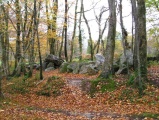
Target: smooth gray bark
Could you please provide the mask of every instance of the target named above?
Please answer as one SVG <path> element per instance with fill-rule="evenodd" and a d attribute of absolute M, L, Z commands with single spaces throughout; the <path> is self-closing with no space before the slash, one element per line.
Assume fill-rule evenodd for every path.
<path fill-rule="evenodd" d="M 113 70 L 113 66 L 114 54 L 115 44 L 116 28 L 116 3 L 115 5 L 116 0 L 108 0 L 109 8 L 109 27 L 108 32 L 107 43 L 105 52 L 104 57 L 105 55 L 105 60 L 101 75 L 100 76 L 104 78 L 108 78 L 109 75 L 112 74 Z"/>

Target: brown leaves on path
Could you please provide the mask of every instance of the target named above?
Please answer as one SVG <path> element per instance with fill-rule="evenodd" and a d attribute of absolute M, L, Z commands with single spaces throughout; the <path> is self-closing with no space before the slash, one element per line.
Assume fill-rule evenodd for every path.
<path fill-rule="evenodd" d="M 156 87 L 149 85 L 145 91 L 146 94 L 141 98 L 137 97 L 135 89 L 128 88 L 124 85 L 118 87 L 115 91 L 111 92 L 101 93 L 96 93 L 94 98 L 92 98 L 84 91 L 75 86 L 67 84 L 68 80 L 90 80 L 95 79 L 98 75 L 91 76 L 78 74 L 64 73 L 62 74 L 58 72 L 58 70 L 48 72 L 44 72 L 44 80 L 35 86 L 29 88 L 31 92 L 24 94 L 11 94 L 6 92 L 5 95 L 7 99 L 10 99 L 10 102 L 6 104 L 4 99 L 1 104 L 0 109 L 0 119 L 5 120 L 13 118 L 18 120 L 23 119 L 35 119 L 44 120 L 42 119 L 51 120 L 70 120 L 75 119 L 80 120 L 93 119 L 97 120 L 124 119 L 129 119 L 128 115 L 141 114 L 145 112 L 150 113 L 159 114 L 159 91 Z M 41 96 L 37 95 L 36 93 L 45 83 L 46 85 L 47 79 L 52 76 L 57 76 L 64 80 L 66 84 L 63 89 L 61 87 L 62 94 L 56 97 L 50 96 L 51 97 Z M 120 76 L 115 79 L 118 79 L 122 76 Z"/>

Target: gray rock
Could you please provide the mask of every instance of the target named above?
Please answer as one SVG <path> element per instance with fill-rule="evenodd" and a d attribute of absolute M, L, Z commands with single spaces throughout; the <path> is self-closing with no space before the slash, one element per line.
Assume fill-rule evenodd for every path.
<path fill-rule="evenodd" d="M 51 61 L 47 66 L 47 68 L 54 67 L 54 65 Z"/>
<path fill-rule="evenodd" d="M 54 55 L 50 54 L 45 58 L 45 62 L 48 63 L 46 64 L 53 63 L 55 68 L 59 68 L 64 61 L 64 60 Z"/>
<path fill-rule="evenodd" d="M 74 63 L 70 63 L 67 67 L 67 72 L 71 72 L 75 74 L 77 74 L 79 71 L 79 67 L 80 69 L 79 64 L 78 62 L 72 62 Z"/>
<path fill-rule="evenodd" d="M 67 62 L 66 62 L 62 63 L 62 65 L 60 66 L 60 70 L 58 70 L 62 73 L 67 72 L 67 66 L 70 64 Z"/>
<path fill-rule="evenodd" d="M 47 62 L 44 61 L 42 64 L 42 67 L 44 71 L 47 67 Z"/>
<path fill-rule="evenodd" d="M 48 67 L 50 68 L 46 68 L 45 71 L 51 71 L 55 69 L 54 67 Z"/>
<path fill-rule="evenodd" d="M 126 63 L 126 59 L 127 56 L 128 63 L 129 65 L 133 65 L 133 54 L 131 50 L 132 49 L 128 49 L 127 51 L 126 49 L 126 57 L 125 57 L 124 53 L 121 55 L 120 60 L 120 65 L 124 65 Z"/>
<path fill-rule="evenodd" d="M 120 74 L 125 73 L 126 65 L 126 59 L 127 57 L 128 65 L 131 66 L 133 65 L 133 54 L 131 50 L 132 49 L 127 49 L 126 52 L 126 58 L 123 52 L 122 56 L 121 54 L 119 65 L 119 69 L 116 74 Z"/>
<path fill-rule="evenodd" d="M 38 70 L 40 70 L 40 64 L 38 64 L 35 69 Z"/>
<path fill-rule="evenodd" d="M 97 70 L 95 65 L 93 64 L 88 64 L 90 65 L 85 65 L 81 66 L 79 73 L 82 74 L 86 74 L 93 75 L 98 73 L 98 70 Z"/>
<path fill-rule="evenodd" d="M 102 54 L 98 53 L 95 55 L 96 60 L 96 64 L 99 65 L 99 64 L 103 64 L 105 60 L 105 58 Z"/>

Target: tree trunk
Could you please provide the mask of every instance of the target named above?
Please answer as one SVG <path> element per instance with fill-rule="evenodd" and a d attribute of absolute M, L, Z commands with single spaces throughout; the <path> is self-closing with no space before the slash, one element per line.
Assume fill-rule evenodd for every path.
<path fill-rule="evenodd" d="M 2 58 L 3 58 L 3 54 L 4 50 L 3 52 L 4 38 L 4 26 L 3 28 L 4 24 L 4 16 L 2 10 L 3 5 L 0 5 L 0 51 L 3 51 L 1 52 L 3 53 L 0 52 L 0 56 L 2 54 Z M 2 82 L 2 70 L 3 72 L 1 65 L 3 63 L 0 63 L 0 99 L 3 98 L 2 89 L 1 80 Z M 4 61 L 0 59 L 0 62 L 2 62 Z"/>
<path fill-rule="evenodd" d="M 0 99 L 4 98 L 2 91 L 2 87 L 1 83 L 2 79 L 2 70 L 0 65 Z"/>
<path fill-rule="evenodd" d="M 38 27 L 39 23 L 40 13 L 41 2 L 40 0 L 39 5 L 38 15 L 39 16 L 35 16 L 35 18 L 37 22 L 36 26 L 37 34 L 38 48 L 39 57 L 40 65 L 40 80 L 44 79 L 43 78 L 43 74 L 42 70 L 43 72 L 42 65 L 42 60 L 40 47 L 40 43 L 39 34 Z M 38 20 L 37 18 L 38 17 Z"/>
<path fill-rule="evenodd" d="M 6 67 L 5 71 L 5 74 L 8 75 L 10 74 L 9 65 L 9 40 L 8 27 L 8 17 L 9 13 L 8 8 L 7 6 L 6 9 L 4 7 L 4 13 L 5 17 L 4 15 L 5 21 L 5 60 L 6 58 L 5 64 L 5 69 Z"/>
<path fill-rule="evenodd" d="M 48 8 L 49 10 L 48 5 L 48 0 L 45 0 L 46 9 L 46 13 L 47 25 L 47 53 L 50 53 L 50 49 L 49 46 L 50 48 L 49 41 L 50 43 L 49 31 L 51 30 L 51 26 L 50 22 L 49 13 Z"/>
<path fill-rule="evenodd" d="M 116 28 L 116 9 L 115 0 L 108 0 L 109 8 L 109 24 L 108 35 L 106 48 L 105 53 L 105 60 L 101 75 L 100 76 L 104 78 L 108 78 L 109 75 L 112 74 L 113 68 L 114 53 L 115 45 Z"/>
<path fill-rule="evenodd" d="M 83 0 L 81 0 L 80 14 L 79 17 L 79 27 L 78 25 L 79 31 L 78 39 L 79 45 L 79 61 L 83 60 L 82 59 L 82 37 L 81 26 L 81 22 L 82 14 L 84 14 L 83 11 L 83 6 L 84 8 L 83 4 Z"/>
<path fill-rule="evenodd" d="M 132 13 L 133 19 L 135 23 L 135 40 L 134 44 L 133 48 L 134 46 L 133 51 L 134 49 L 133 54 L 133 59 L 134 63 L 133 61 L 134 65 L 134 69 L 137 68 L 138 64 L 137 55 L 137 51 L 138 47 L 137 49 L 138 44 L 137 39 L 138 35 L 137 37 L 138 33 L 137 35 L 138 31 L 138 28 L 137 30 L 138 24 L 137 11 L 136 0 L 131 0 L 132 8 Z"/>
<path fill-rule="evenodd" d="M 137 56 L 138 60 L 138 70 L 137 70 L 139 75 L 137 76 L 139 76 L 138 80 L 139 86 L 139 93 L 142 94 L 143 90 L 143 83 L 146 79 L 147 81 L 147 47 L 146 32 L 146 15 L 145 0 L 138 0 L 137 2 L 138 8 L 137 10 L 138 12 L 137 16 L 138 20 L 138 28 L 137 28 L 140 33 L 136 33 L 138 37 L 137 39 L 138 43 L 138 52 Z"/>
<path fill-rule="evenodd" d="M 16 15 L 16 21 L 17 19 L 16 24 L 16 30 L 17 34 L 16 41 L 16 46 L 15 61 L 15 68 L 13 74 L 15 75 L 16 73 L 16 76 L 20 76 L 21 68 L 21 64 L 18 62 L 20 62 L 21 54 L 21 43 L 20 39 L 21 29 L 21 11 L 19 3 L 19 0 L 17 0 L 15 1 Z"/>
<path fill-rule="evenodd" d="M 54 4 L 53 7 L 52 21 L 51 30 L 51 34 L 50 38 L 51 36 L 50 41 L 50 54 L 54 54 L 55 56 L 56 50 L 56 46 L 55 45 L 57 37 L 56 32 L 56 27 L 57 25 L 56 26 L 57 22 L 56 24 L 57 20 L 58 4 L 58 0 L 55 0 L 53 4 Z"/>
<path fill-rule="evenodd" d="M 65 58 L 67 62 L 68 60 L 67 47 L 67 20 L 68 12 L 67 8 L 68 10 L 68 5 L 67 0 L 65 0 L 65 24 L 64 22 L 65 26 L 65 30 L 64 28 L 65 32 L 65 41 L 64 46 Z"/>
<path fill-rule="evenodd" d="M 123 19 L 122 10 L 122 0 L 120 0 L 119 8 L 120 14 L 120 22 L 122 34 L 122 38 L 123 50 L 126 61 L 126 66 L 128 73 L 128 77 L 129 75 L 129 68 L 128 59 L 126 54 L 126 50 L 129 49 L 129 46 L 127 42 L 127 32 L 125 28 L 124 27 Z"/>
<path fill-rule="evenodd" d="M 62 39 L 59 52 L 59 57 L 61 58 L 62 51 L 63 47 L 64 38 L 64 34 L 65 30 L 64 32 L 65 25 L 63 23 L 62 36 L 61 41 Z"/>
<path fill-rule="evenodd" d="M 31 77 L 33 72 L 33 66 L 35 57 L 34 53 L 35 49 L 34 50 L 35 40 L 35 36 L 37 32 L 37 26 L 36 28 L 37 24 L 37 20 L 36 19 L 37 13 L 36 0 L 34 0 L 34 4 L 33 19 L 33 25 L 31 39 L 30 55 L 29 65 L 30 65 L 29 75 L 27 76 Z"/>
<path fill-rule="evenodd" d="M 28 5 L 28 1 L 27 0 L 23 1 L 25 2 L 24 11 L 25 9 L 24 17 L 24 21 L 25 22 L 21 21 L 22 37 L 22 56 L 24 56 L 20 59 L 22 59 L 22 71 L 24 75 L 26 74 L 26 70 L 25 67 L 26 69 L 25 60 L 25 52 L 27 48 L 26 33 L 27 24 L 28 16 L 28 10 L 27 12 L 28 8 L 27 10 Z"/>
<path fill-rule="evenodd" d="M 74 49 L 73 51 L 74 45 L 74 41 L 76 33 L 76 27 L 77 23 L 76 25 L 77 17 L 77 9 L 78 5 L 77 7 L 78 3 L 78 0 L 76 0 L 75 11 L 74 25 L 72 38 L 71 45 L 71 49 L 70 62 L 72 62 L 73 57 L 73 53 Z"/>
<path fill-rule="evenodd" d="M 102 18 L 103 14 L 107 11 L 107 8 L 106 10 L 103 6 L 100 11 L 99 18 L 95 13 L 95 9 L 94 12 L 96 19 L 97 25 L 98 23 L 99 34 L 97 43 L 94 47 L 94 52 L 96 49 L 96 53 L 99 53 L 100 49 L 100 44 L 103 44 L 102 41 L 103 34 L 106 28 L 107 24 L 107 18 L 105 23 L 104 26 L 103 30 L 101 27 Z"/>
<path fill-rule="evenodd" d="M 89 40 L 90 40 L 90 52 L 91 52 L 91 60 L 93 60 L 94 57 L 94 50 L 93 50 L 93 40 L 92 41 L 91 30 L 90 30 L 90 27 L 87 19 L 84 12 L 84 6 L 82 1 L 83 11 L 82 12 L 83 12 L 83 18 L 84 18 L 88 30 L 88 34 L 89 34 Z M 83 1 L 83 0 L 82 0 Z"/>

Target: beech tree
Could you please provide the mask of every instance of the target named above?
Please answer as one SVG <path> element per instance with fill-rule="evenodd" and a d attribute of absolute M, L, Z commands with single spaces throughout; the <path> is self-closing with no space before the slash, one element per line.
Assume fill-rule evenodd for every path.
<path fill-rule="evenodd" d="M 1 42 L 0 40 L 1 45 L 2 57 L 2 66 L 3 72 L 5 76 L 9 75 L 10 71 L 9 73 L 9 43 L 8 28 L 8 6 L 4 7 L 6 6 L 2 5 L 0 7 L 1 12 L 0 15 L 0 23 L 1 21 L 0 26 L 0 36 Z"/>
<path fill-rule="evenodd" d="M 64 26 L 65 36 L 64 49 L 65 57 L 66 61 L 68 61 L 68 57 L 67 48 L 67 24 L 68 10 L 68 4 L 67 0 L 65 0 L 65 20 L 64 24 L 65 28 Z"/>
<path fill-rule="evenodd" d="M 16 0 L 15 2 L 15 6 L 16 10 L 15 8 L 16 20 L 16 35 L 17 33 L 16 38 L 16 47 L 15 60 L 15 64 L 14 73 L 12 74 L 19 76 L 21 71 L 21 60 L 20 62 L 21 56 L 21 42 L 20 38 L 21 32 L 21 10 L 19 0 Z"/>
<path fill-rule="evenodd" d="M 120 16 L 120 23 L 122 35 L 122 42 L 124 55 L 126 59 L 126 66 L 128 73 L 129 76 L 129 68 L 128 59 L 126 54 L 126 50 L 130 49 L 129 48 L 129 45 L 127 41 L 127 38 L 128 34 L 124 26 L 123 19 L 123 17 L 122 12 L 123 14 L 122 7 L 122 0 L 120 0 L 119 6 Z"/>
<path fill-rule="evenodd" d="M 81 28 L 82 14 L 84 17 L 85 21 L 87 21 L 84 14 L 84 7 L 83 9 L 84 5 L 83 4 L 83 0 L 81 0 L 80 12 L 79 19 L 79 27 L 78 25 L 79 31 L 78 39 L 79 43 L 79 52 L 80 50 L 79 57 L 80 62 L 82 59 L 82 32 Z M 88 25 L 87 26 L 88 28 Z"/>
<path fill-rule="evenodd" d="M 97 54 L 100 50 L 100 45 L 102 45 L 102 54 L 104 51 L 104 43 L 102 39 L 104 32 L 107 26 L 107 23 L 108 19 L 106 19 L 104 25 L 103 30 L 102 27 L 101 23 L 102 25 L 102 20 L 103 14 L 107 11 L 109 10 L 104 7 L 103 6 L 100 10 L 100 12 L 98 16 L 96 14 L 94 9 L 94 12 L 95 16 L 97 24 L 98 24 L 99 34 L 98 39 L 96 45 L 94 45 L 94 49 L 93 50 L 97 49 L 96 50 L 96 52 Z"/>
<path fill-rule="evenodd" d="M 40 66 L 40 80 L 44 79 L 43 78 L 43 75 L 42 62 L 41 52 L 40 45 L 39 30 L 38 28 L 39 24 L 40 12 L 42 2 L 40 0 L 39 3 L 38 10 L 37 15 L 36 13 L 34 17 L 36 17 L 34 19 L 38 22 L 34 25 L 36 25 L 35 28 L 36 26 L 37 35 L 38 49 L 39 58 Z M 35 1 L 36 1 L 37 0 L 35 0 Z"/>
<path fill-rule="evenodd" d="M 1 7 L 3 6 L 1 4 L 0 6 L 0 49 L 2 52 L 0 52 L 0 56 L 1 55 L 3 54 L 3 46 L 2 48 L 3 44 L 4 34 L 3 33 L 2 28 L 3 24 L 2 26 L 3 21 L 2 17 L 3 19 L 3 15 L 1 11 L 2 11 Z M 1 99 L 3 97 L 2 90 L 1 86 L 2 87 L 1 85 L 2 75 L 2 69 L 1 65 L 2 67 L 1 63 L 2 64 L 1 60 L 3 59 L 0 57 L 0 97 Z"/>
<path fill-rule="evenodd" d="M 115 5 L 116 0 L 108 0 L 109 10 L 109 21 L 108 34 L 106 48 L 104 56 L 105 56 L 105 60 L 101 75 L 100 76 L 104 78 L 107 78 L 111 73 L 112 75 L 113 70 L 113 66 L 114 54 L 115 44 L 116 28 L 116 3 Z"/>
<path fill-rule="evenodd" d="M 137 69 L 134 69 L 138 71 L 138 75 L 137 80 L 138 80 L 137 82 L 139 86 L 139 93 L 142 94 L 144 87 L 144 83 L 143 83 L 146 79 L 147 81 L 147 47 L 146 30 L 146 15 L 145 0 L 138 0 L 137 3 L 137 15 L 138 21 L 137 25 L 138 24 L 137 28 L 139 32 L 134 34 L 137 34 L 137 39 L 136 39 L 138 43 L 137 48 L 138 48 L 137 51 Z"/>
<path fill-rule="evenodd" d="M 55 54 L 56 49 L 54 48 L 56 48 L 55 45 L 55 44 L 57 40 L 57 36 L 56 33 L 57 35 L 56 30 L 57 26 L 56 28 L 57 24 L 56 22 L 57 20 L 58 5 L 58 0 L 55 0 L 53 4 L 53 9 L 52 13 L 53 11 L 52 16 L 52 20 L 49 22 L 53 23 L 51 24 L 51 28 L 50 31 L 51 29 L 50 33 L 51 33 L 49 41 L 50 48 L 50 52 L 51 54 Z"/>
<path fill-rule="evenodd" d="M 77 19 L 77 10 L 78 4 L 78 0 L 76 0 L 75 9 L 75 13 L 74 14 L 75 16 L 74 21 L 74 25 L 72 38 L 71 45 L 71 49 L 70 62 L 72 62 L 73 56 L 73 51 L 74 45 L 74 41 L 76 33 Z"/>
<path fill-rule="evenodd" d="M 0 99 L 4 97 L 2 91 L 1 80 L 2 82 L 2 69 L 0 64 Z"/>
<path fill-rule="evenodd" d="M 83 15 L 83 17 L 85 21 L 85 25 L 86 24 L 89 36 L 90 45 L 89 43 L 90 46 L 91 58 L 92 61 L 94 57 L 93 43 L 91 32 L 91 31 L 88 20 L 87 19 L 85 15 L 84 7 L 83 2 L 82 0 L 82 4 L 83 8 L 82 7 L 83 11 L 82 9 Z"/>

